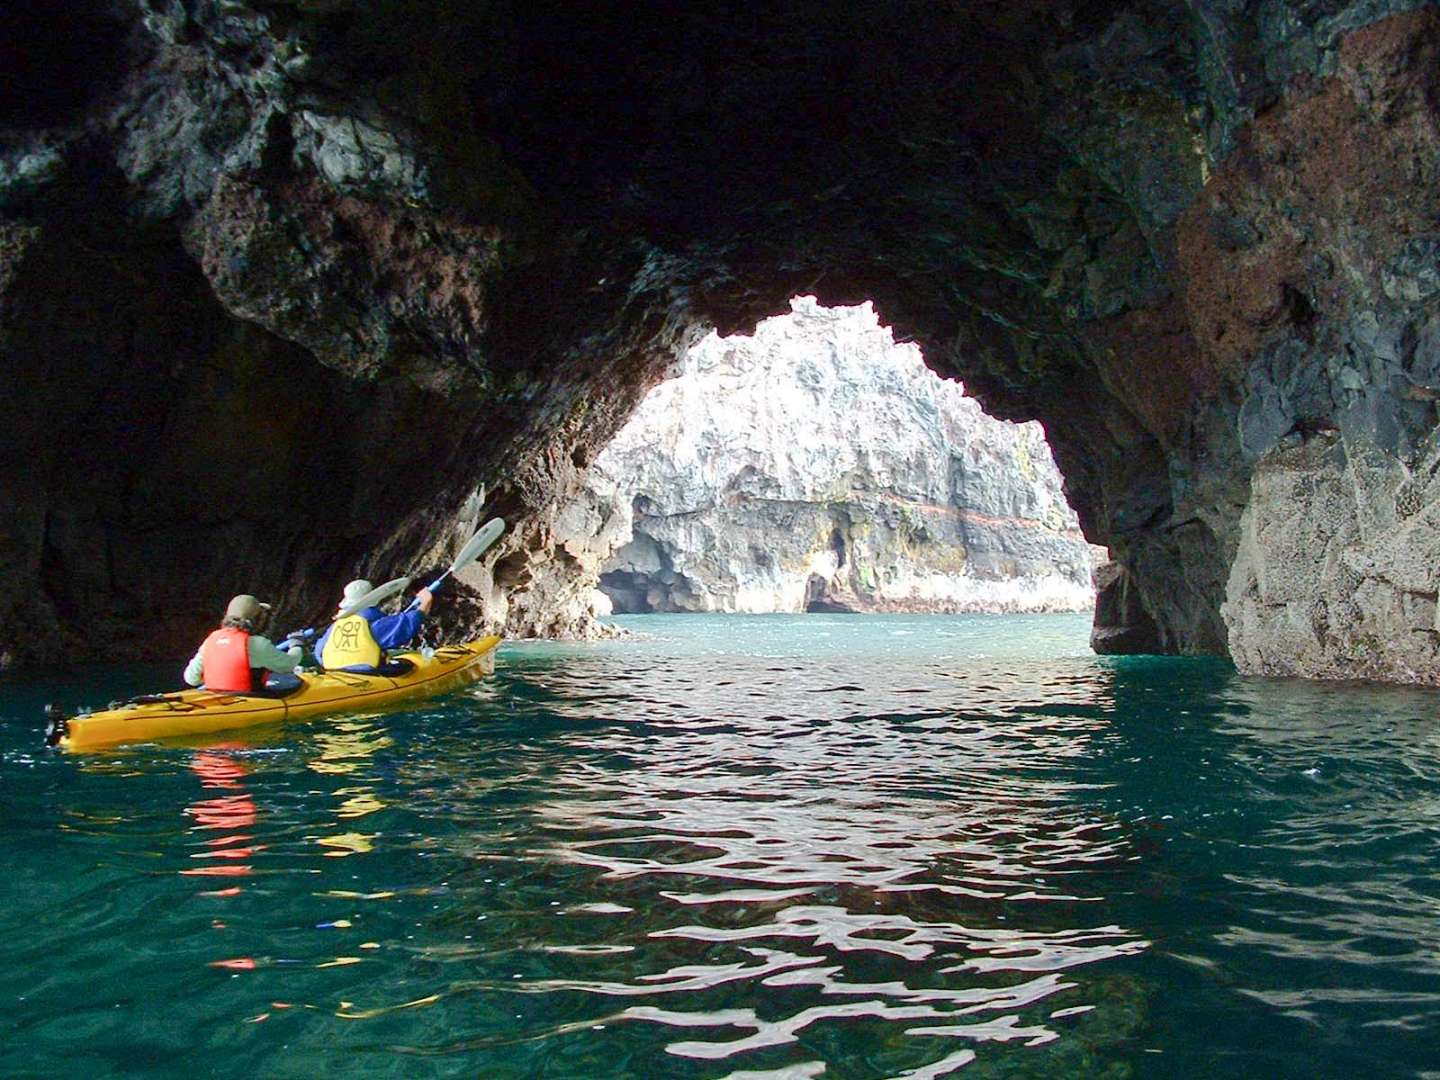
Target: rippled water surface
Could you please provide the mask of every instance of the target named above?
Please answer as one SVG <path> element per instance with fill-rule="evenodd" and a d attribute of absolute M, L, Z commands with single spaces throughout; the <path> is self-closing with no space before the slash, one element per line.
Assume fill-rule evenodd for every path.
<path fill-rule="evenodd" d="M 843 1078 L 1440 1076 L 1440 733 L 1430 692 L 1244 680 L 1216 661 L 1092 657 L 1084 617 L 649 617 L 624 620 L 646 637 L 591 646 L 505 645 L 494 680 L 421 710 L 316 721 L 208 746 L 154 746 L 68 757 L 39 749 L 41 704 L 97 702 L 173 680 L 174 672 L 129 670 L 4 686 L 0 709 L 0 1074 L 205 1076 Z"/>

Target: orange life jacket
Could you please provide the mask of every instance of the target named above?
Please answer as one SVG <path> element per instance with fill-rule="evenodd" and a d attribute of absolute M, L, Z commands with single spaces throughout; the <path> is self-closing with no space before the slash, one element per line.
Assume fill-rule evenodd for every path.
<path fill-rule="evenodd" d="M 212 632 L 201 646 L 201 660 L 204 685 L 208 690 L 238 693 L 254 692 L 255 676 L 250 666 L 248 652 L 249 632 L 240 629 L 223 627 Z"/>

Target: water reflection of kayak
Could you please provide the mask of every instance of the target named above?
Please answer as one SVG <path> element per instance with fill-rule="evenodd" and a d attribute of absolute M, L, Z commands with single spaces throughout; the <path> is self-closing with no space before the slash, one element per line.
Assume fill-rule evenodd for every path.
<path fill-rule="evenodd" d="M 460 645 L 439 647 L 429 657 L 413 651 L 394 657 L 411 665 L 404 673 L 371 675 L 346 672 L 302 673 L 299 687 L 280 696 L 247 695 L 197 690 L 143 696 L 102 711 L 70 717 L 51 707 L 46 743 L 75 751 L 171 737 L 201 735 L 334 713 L 364 710 L 436 696 L 470 684 L 493 672 L 498 636 L 490 636 Z"/>

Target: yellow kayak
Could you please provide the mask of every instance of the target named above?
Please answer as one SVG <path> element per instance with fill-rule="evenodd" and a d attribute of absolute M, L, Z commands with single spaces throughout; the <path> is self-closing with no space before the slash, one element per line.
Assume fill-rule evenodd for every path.
<path fill-rule="evenodd" d="M 395 676 L 332 672 L 301 674 L 301 687 L 280 697 L 194 690 L 145 696 L 114 708 L 72 717 L 52 712 L 47 742 L 67 750 L 78 751 L 171 737 L 202 735 L 332 713 L 365 710 L 431 697 L 471 684 L 494 671 L 495 651 L 502 638 L 492 635 L 463 644 L 438 648 L 428 657 L 418 652 L 397 653 L 392 659 L 410 661 L 411 669 Z"/>

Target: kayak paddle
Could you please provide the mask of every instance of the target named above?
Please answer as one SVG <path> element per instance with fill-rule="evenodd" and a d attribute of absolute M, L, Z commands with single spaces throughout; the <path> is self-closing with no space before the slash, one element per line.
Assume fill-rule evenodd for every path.
<path fill-rule="evenodd" d="M 356 600 L 341 607 L 335 617 L 337 621 L 367 607 L 379 605 L 405 590 L 413 579 L 408 576 L 394 579 L 376 587 Z"/>
<path fill-rule="evenodd" d="M 374 588 L 354 601 L 341 607 L 334 618 L 337 621 L 367 607 L 379 605 L 405 590 L 412 580 L 410 576 L 394 579 Z M 291 644 L 304 644 L 316 638 L 320 632 L 316 627 L 290 632 L 278 647 L 283 651 Z"/>
<path fill-rule="evenodd" d="M 433 594 L 449 576 L 474 562 L 504 532 L 505 522 L 500 518 L 494 518 L 483 525 L 464 546 L 446 571 L 427 587 Z M 377 606 L 406 589 L 412 580 L 409 576 L 386 582 L 349 604 L 342 606 L 334 619 L 338 620 L 370 606 Z M 301 644 L 318 636 L 320 630 L 312 628 L 290 633 L 281 645 L 282 649 L 291 643 Z M 412 601 L 407 610 L 418 608 L 418 601 Z"/>
<path fill-rule="evenodd" d="M 494 518 L 483 525 L 464 546 L 452 562 L 449 568 L 427 587 L 432 594 L 453 574 L 471 564 L 498 539 L 506 527 L 502 518 Z M 418 601 L 412 601 L 409 609 L 418 608 Z"/>

